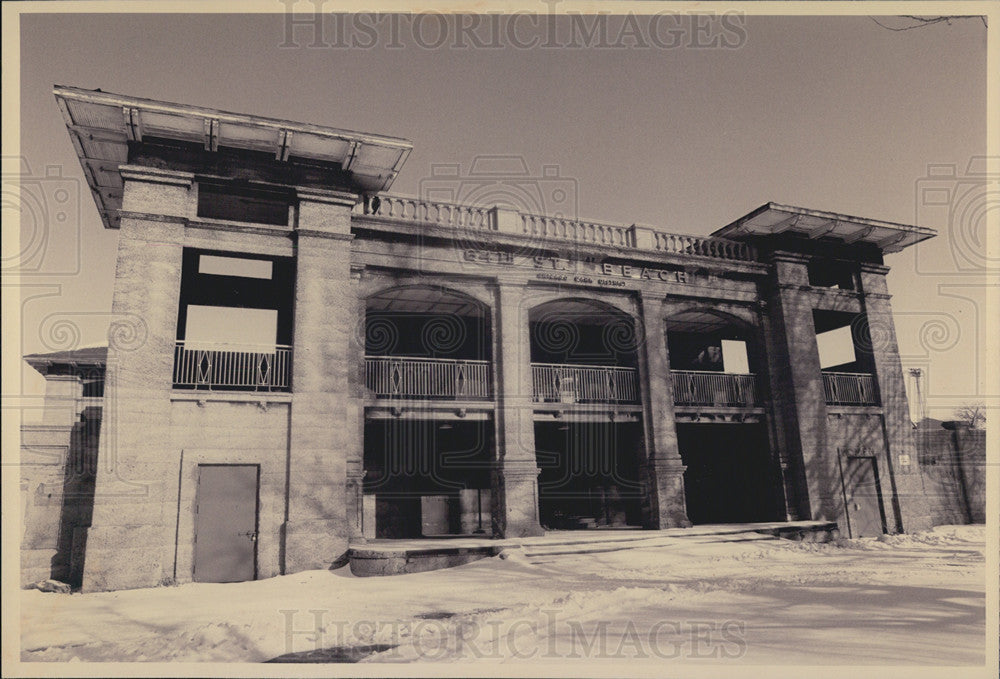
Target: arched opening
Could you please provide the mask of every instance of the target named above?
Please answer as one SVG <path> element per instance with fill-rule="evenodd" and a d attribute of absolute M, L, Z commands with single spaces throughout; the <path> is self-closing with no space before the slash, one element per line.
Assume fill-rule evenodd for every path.
<path fill-rule="evenodd" d="M 734 316 L 711 310 L 693 309 L 672 316 L 665 322 L 675 411 L 679 415 L 676 427 L 679 453 L 686 467 L 684 478 L 687 515 L 694 524 L 757 522 L 783 520 L 779 464 L 771 450 L 758 377 L 765 363 L 754 328 Z"/>
<path fill-rule="evenodd" d="M 735 317 L 708 310 L 688 310 L 666 320 L 667 339 L 675 405 L 735 407 L 760 405 L 760 400 L 756 376 L 763 362 L 753 330 Z"/>
<path fill-rule="evenodd" d="M 581 403 L 639 403 L 638 362 L 638 337 L 634 319 L 615 308 L 589 300 L 568 299 L 550 302 L 534 308 L 529 313 L 534 400 L 542 402 Z"/>
<path fill-rule="evenodd" d="M 412 286 L 387 289 L 367 298 L 364 330 L 366 386 L 368 401 L 384 406 L 367 410 L 364 431 L 364 470 L 362 520 L 365 537 L 398 539 L 451 535 L 491 535 L 491 472 L 495 449 L 493 416 L 481 404 L 493 399 L 492 338 L 489 308 L 470 296 L 435 286 Z M 422 401 L 427 407 L 398 408 L 407 401 Z M 446 408 L 429 406 L 442 400 L 451 404 Z"/>
<path fill-rule="evenodd" d="M 383 291 L 366 299 L 365 333 L 366 385 L 373 398 L 472 400 L 492 398 L 492 339 L 489 309 L 477 300 L 457 292 L 430 286 L 414 286 Z"/>
<path fill-rule="evenodd" d="M 644 440 L 639 405 L 638 354 L 639 340 L 633 318 L 613 307 L 589 300 L 567 299 L 542 304 L 529 312 L 534 402 L 559 405 L 565 417 L 535 420 L 536 459 L 540 470 L 538 481 L 540 522 L 545 529 L 568 529 L 639 526 L 642 521 L 642 486 L 638 475 Z"/>

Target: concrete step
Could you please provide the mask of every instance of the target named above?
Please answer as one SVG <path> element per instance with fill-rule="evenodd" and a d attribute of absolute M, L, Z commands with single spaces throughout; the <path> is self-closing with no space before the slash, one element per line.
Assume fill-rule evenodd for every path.
<path fill-rule="evenodd" d="M 457 537 L 450 539 L 381 540 L 352 544 L 348 552 L 352 573 L 361 576 L 388 575 L 420 572 L 455 566 L 498 555 L 505 550 L 518 550 L 530 561 L 571 554 L 588 554 L 674 545 L 690 542 L 694 543 L 775 539 L 779 537 L 825 542 L 837 534 L 836 522 L 806 521 L 710 525 L 660 530 L 623 530 L 595 528 L 573 531 L 549 531 L 544 536 L 504 539 Z"/>

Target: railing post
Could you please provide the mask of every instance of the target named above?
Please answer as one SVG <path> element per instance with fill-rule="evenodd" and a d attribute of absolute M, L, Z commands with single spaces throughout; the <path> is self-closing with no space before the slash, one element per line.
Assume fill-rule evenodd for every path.
<path fill-rule="evenodd" d="M 521 235 L 523 231 L 521 213 L 496 206 L 489 209 L 490 222 L 492 230 L 507 234 Z"/>
<path fill-rule="evenodd" d="M 636 249 L 649 250 L 656 250 L 656 235 L 654 229 L 649 226 L 637 224 L 633 224 L 628 231 L 631 241 L 630 245 Z"/>

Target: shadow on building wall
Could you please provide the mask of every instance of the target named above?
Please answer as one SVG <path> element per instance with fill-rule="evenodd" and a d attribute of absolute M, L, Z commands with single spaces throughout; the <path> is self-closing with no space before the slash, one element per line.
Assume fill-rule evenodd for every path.
<path fill-rule="evenodd" d="M 976 523 L 985 523 L 986 487 L 985 430 L 971 428 L 967 423 L 953 421 L 943 422 L 928 418 L 917 424 L 914 432 L 918 453 L 918 467 L 924 492 L 924 500 L 934 525 Z"/>

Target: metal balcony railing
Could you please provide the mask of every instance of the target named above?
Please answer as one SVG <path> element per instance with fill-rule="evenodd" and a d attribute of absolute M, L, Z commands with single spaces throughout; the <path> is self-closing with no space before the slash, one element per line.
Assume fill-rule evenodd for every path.
<path fill-rule="evenodd" d="M 560 364 L 532 363 L 533 389 L 535 402 L 588 403 L 639 403 L 637 371 L 633 368 Z"/>
<path fill-rule="evenodd" d="M 826 404 L 831 405 L 878 405 L 878 399 L 874 379 L 871 374 L 823 372 L 823 381 Z"/>
<path fill-rule="evenodd" d="M 492 398 L 492 377 L 490 361 L 481 360 L 432 359 L 408 357 L 378 356 L 365 356 L 366 386 L 377 398 L 394 398 L 475 400 Z"/>
<path fill-rule="evenodd" d="M 269 391 L 288 391 L 290 387 L 291 363 L 291 347 L 286 345 L 202 345 L 188 348 L 183 341 L 177 341 L 175 349 L 173 383 L 175 388 Z"/>
<path fill-rule="evenodd" d="M 751 407 L 760 405 L 756 376 L 752 374 L 735 374 L 707 371 L 692 371 L 672 370 L 673 396 L 675 405 L 739 407 Z"/>

